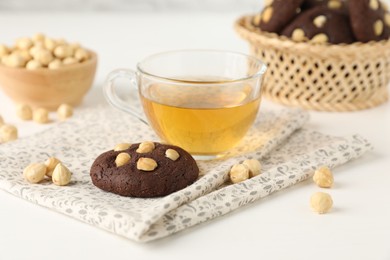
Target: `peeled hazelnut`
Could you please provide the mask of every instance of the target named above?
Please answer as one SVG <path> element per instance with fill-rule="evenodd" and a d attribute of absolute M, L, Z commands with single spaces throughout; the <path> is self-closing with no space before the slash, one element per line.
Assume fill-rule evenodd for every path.
<path fill-rule="evenodd" d="M 265 8 L 262 14 L 262 22 L 267 23 L 268 23 L 273 15 L 273 8 L 269 6 Z"/>
<path fill-rule="evenodd" d="M 33 58 L 29 51 L 30 50 L 21 50 L 17 51 L 18 54 L 22 56 L 25 60 L 25 61 L 29 61 Z"/>
<path fill-rule="evenodd" d="M 42 108 L 38 108 L 33 111 L 33 121 L 37 122 L 38 123 L 44 124 L 49 122 L 49 113 L 46 109 Z"/>
<path fill-rule="evenodd" d="M 328 8 L 331 9 L 337 9 L 341 8 L 342 5 L 340 1 L 338 0 L 330 0 L 328 3 Z"/>
<path fill-rule="evenodd" d="M 35 59 L 41 63 L 41 64 L 46 66 L 47 65 L 54 59 L 52 53 L 50 51 L 43 49 L 41 49 L 37 51 L 34 58 Z"/>
<path fill-rule="evenodd" d="M 384 26 L 382 21 L 381 20 L 377 20 L 374 24 L 374 31 L 376 36 L 380 36 L 383 32 Z"/>
<path fill-rule="evenodd" d="M 167 149 L 165 153 L 165 156 L 173 161 L 176 161 L 180 156 L 178 152 L 176 150 L 172 149 Z"/>
<path fill-rule="evenodd" d="M 73 107 L 67 104 L 62 104 L 58 107 L 57 112 L 58 118 L 61 120 L 65 120 L 73 115 Z"/>
<path fill-rule="evenodd" d="M 67 45 L 60 45 L 56 47 L 53 52 L 55 56 L 56 57 L 61 59 L 69 57 L 73 55 L 73 51 L 71 47 Z"/>
<path fill-rule="evenodd" d="M 74 51 L 75 51 L 80 48 L 81 48 L 81 47 L 80 43 L 76 43 L 78 42 L 74 43 L 69 44 L 69 45 L 73 50 Z"/>
<path fill-rule="evenodd" d="M 24 67 L 26 63 L 26 61 L 24 57 L 21 54 L 17 53 L 13 53 L 8 56 L 5 56 L 3 60 L 3 63 L 7 66 L 16 68 L 19 67 Z"/>
<path fill-rule="evenodd" d="M 297 42 L 301 42 L 305 40 L 306 39 L 305 34 L 305 33 L 302 29 L 298 28 L 296 29 L 292 32 L 292 37 L 291 35 L 292 40 L 296 41 Z"/>
<path fill-rule="evenodd" d="M 333 184 L 334 180 L 333 175 L 329 168 L 326 166 L 322 166 L 316 170 L 313 176 L 313 180 L 319 187 L 326 188 L 330 188 Z"/>
<path fill-rule="evenodd" d="M 251 178 L 260 174 L 261 172 L 261 164 L 258 160 L 254 159 L 246 159 L 248 160 L 244 160 L 243 164 L 249 169 L 249 177 Z"/>
<path fill-rule="evenodd" d="M 379 2 L 381 3 L 382 7 L 383 10 L 387 12 L 389 11 L 389 9 L 388 4 L 383 1 Z"/>
<path fill-rule="evenodd" d="M 52 61 L 48 64 L 48 68 L 51 69 L 58 69 L 62 67 L 63 65 L 61 61 L 62 60 L 56 59 Z"/>
<path fill-rule="evenodd" d="M 23 175 L 26 180 L 31 183 L 37 183 L 43 180 L 45 176 L 47 170 L 45 165 L 41 163 L 32 163 L 25 168 L 23 172 Z"/>
<path fill-rule="evenodd" d="M 42 68 L 42 64 L 39 61 L 35 60 L 29 60 L 31 61 L 27 62 L 26 67 L 26 69 L 33 70 L 37 69 Z"/>
<path fill-rule="evenodd" d="M 121 144 L 117 144 L 114 149 L 114 151 L 119 151 L 128 150 L 126 149 L 130 148 L 131 144 L 129 143 L 119 143 Z"/>
<path fill-rule="evenodd" d="M 1 115 L 0 117 L 0 127 L 4 125 L 4 121 Z"/>
<path fill-rule="evenodd" d="M 45 35 L 41 33 L 36 33 L 32 38 L 33 42 L 36 44 L 38 42 L 43 42 L 45 39 Z"/>
<path fill-rule="evenodd" d="M 56 41 L 50 38 L 46 37 L 44 41 L 44 45 L 47 50 L 52 51 L 54 50 L 57 45 Z"/>
<path fill-rule="evenodd" d="M 33 47 L 29 49 L 29 53 L 35 60 L 37 57 L 37 53 L 42 50 L 43 50 L 45 49 L 41 46 L 36 45 L 34 46 Z"/>
<path fill-rule="evenodd" d="M 243 164 L 234 164 L 229 173 L 230 179 L 232 183 L 238 183 L 247 180 L 249 177 L 249 170 L 247 166 Z"/>
<path fill-rule="evenodd" d="M 0 44 L 0 57 L 2 57 L 6 55 L 8 55 L 9 51 L 8 47 L 6 45 Z"/>
<path fill-rule="evenodd" d="M 19 118 L 23 120 L 31 120 L 32 118 L 32 110 L 30 106 L 26 104 L 19 104 L 16 109 L 16 113 Z"/>
<path fill-rule="evenodd" d="M 137 161 L 137 169 L 144 171 L 152 171 L 158 166 L 156 161 L 154 159 L 142 157 Z"/>
<path fill-rule="evenodd" d="M 253 19 L 253 24 L 257 26 L 259 26 L 261 22 L 261 18 L 262 18 L 261 14 L 257 14 Z"/>
<path fill-rule="evenodd" d="M 313 21 L 314 25 L 318 28 L 322 28 L 326 22 L 327 19 L 326 16 L 322 15 L 320 15 L 316 17 Z"/>
<path fill-rule="evenodd" d="M 389 27 L 390 27 L 390 14 L 388 13 L 386 13 L 384 17 L 385 24 Z"/>
<path fill-rule="evenodd" d="M 328 36 L 325 34 L 322 33 L 315 35 L 310 41 L 314 43 L 324 43 L 328 42 Z"/>
<path fill-rule="evenodd" d="M 369 5 L 370 9 L 375 10 L 377 10 L 379 8 L 379 4 L 378 0 L 370 0 L 369 3 Z"/>
<path fill-rule="evenodd" d="M 270 6 L 273 2 L 273 0 L 265 0 L 264 3 L 265 6 Z"/>
<path fill-rule="evenodd" d="M 67 41 L 63 38 L 60 38 L 55 40 L 58 46 L 59 45 L 67 45 Z"/>
<path fill-rule="evenodd" d="M 330 195 L 326 193 L 322 192 L 317 192 L 311 196 L 310 203 L 311 206 L 314 211 L 320 214 L 323 214 L 329 211 L 331 208 L 333 204 L 333 201 Z"/>
<path fill-rule="evenodd" d="M 47 168 L 46 175 L 50 177 L 52 177 L 53 172 L 55 168 L 57 165 L 58 164 L 62 162 L 58 159 L 54 157 L 51 157 L 47 159 L 44 164 L 45 164 Z"/>
<path fill-rule="evenodd" d="M 137 150 L 135 151 L 138 153 L 147 153 L 153 151 L 155 149 L 155 145 L 154 142 L 148 141 L 144 142 L 140 143 L 140 144 Z"/>
<path fill-rule="evenodd" d="M 5 142 L 7 142 L 15 140 L 18 138 L 18 132 L 16 127 L 12 125 L 2 124 L 4 125 L 0 126 L 0 141 Z"/>
<path fill-rule="evenodd" d="M 89 58 L 89 54 L 85 49 L 79 48 L 75 51 L 74 57 L 80 62 L 87 60 Z"/>
<path fill-rule="evenodd" d="M 64 186 L 70 183 L 71 177 L 71 173 L 68 168 L 61 163 L 58 163 L 54 169 L 52 175 L 52 180 L 54 184 L 60 186 Z"/>
<path fill-rule="evenodd" d="M 118 167 L 122 166 L 126 164 L 130 161 L 131 157 L 128 153 L 126 153 L 122 152 L 124 153 L 119 153 L 116 158 L 115 161 L 117 167 Z"/>
<path fill-rule="evenodd" d="M 72 57 L 68 57 L 64 59 L 63 62 L 64 65 L 70 65 L 78 63 L 77 59 L 76 59 Z"/>
<path fill-rule="evenodd" d="M 21 38 L 16 41 L 16 47 L 19 49 L 24 50 L 28 50 L 33 44 L 32 40 L 30 38 L 24 37 L 26 38 Z"/>

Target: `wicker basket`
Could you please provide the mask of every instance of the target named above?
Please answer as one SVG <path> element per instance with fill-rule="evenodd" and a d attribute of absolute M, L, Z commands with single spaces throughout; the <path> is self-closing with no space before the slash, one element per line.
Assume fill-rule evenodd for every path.
<path fill-rule="evenodd" d="M 348 45 L 321 45 L 309 43 L 296 43 L 285 37 L 270 33 L 263 32 L 251 25 L 252 16 L 246 16 L 241 18 L 236 22 L 235 27 L 240 36 L 249 41 L 251 48 L 251 53 L 268 64 L 268 69 L 264 84 L 264 97 L 289 106 L 297 106 L 308 109 L 327 111 L 349 111 L 365 109 L 376 106 L 387 101 L 388 97 L 387 87 L 390 80 L 390 40 L 386 41 L 365 43 L 356 43 Z"/>

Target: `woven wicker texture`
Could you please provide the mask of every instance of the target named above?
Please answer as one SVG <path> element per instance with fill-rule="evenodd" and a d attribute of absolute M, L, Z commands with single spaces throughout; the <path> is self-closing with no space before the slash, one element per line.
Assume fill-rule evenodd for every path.
<path fill-rule="evenodd" d="M 297 106 L 307 109 L 327 111 L 351 111 L 364 109 L 376 106 L 388 100 L 388 84 L 390 80 L 390 40 L 386 41 L 365 43 L 356 43 L 348 45 L 323 45 L 308 43 L 296 43 L 285 37 L 270 33 L 263 32 L 251 25 L 252 16 L 246 16 L 241 18 L 236 22 L 235 27 L 240 36 L 249 41 L 252 54 L 265 62 L 268 67 L 264 83 L 264 97 L 289 106 Z"/>

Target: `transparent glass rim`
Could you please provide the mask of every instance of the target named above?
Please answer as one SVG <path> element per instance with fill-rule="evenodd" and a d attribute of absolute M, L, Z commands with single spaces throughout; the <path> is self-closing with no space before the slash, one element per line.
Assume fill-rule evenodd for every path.
<path fill-rule="evenodd" d="M 259 77 L 263 76 L 266 71 L 267 67 L 261 60 L 253 56 L 238 52 L 234 51 L 219 50 L 207 49 L 183 49 L 181 50 L 175 50 L 162 52 L 151 55 L 147 57 L 137 64 L 137 70 L 141 73 L 150 77 L 165 81 L 169 81 L 184 84 L 220 84 L 233 83 L 250 80 Z M 203 81 L 199 81 L 173 78 L 148 72 L 147 70 L 143 68 L 143 64 L 161 56 L 172 54 L 178 54 L 180 53 L 214 53 L 240 56 L 247 59 L 253 61 L 259 65 L 259 70 L 251 75 L 244 77 L 229 80 Z"/>

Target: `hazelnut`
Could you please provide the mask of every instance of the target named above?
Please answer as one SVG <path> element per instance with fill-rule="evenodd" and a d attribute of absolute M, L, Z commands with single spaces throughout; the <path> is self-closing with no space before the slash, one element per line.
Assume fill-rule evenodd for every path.
<path fill-rule="evenodd" d="M 37 69 L 42 68 L 42 64 L 39 61 L 35 60 L 29 60 L 31 61 L 27 62 L 26 67 L 26 69 L 33 70 Z"/>
<path fill-rule="evenodd" d="M 330 0 L 328 3 L 328 8 L 331 9 L 337 9 L 341 8 L 342 5 L 340 1 L 338 0 Z"/>
<path fill-rule="evenodd" d="M 155 149 L 155 145 L 154 142 L 148 141 L 144 142 L 140 143 L 140 144 L 137 150 L 135 151 L 138 153 L 147 153 L 153 151 Z"/>
<path fill-rule="evenodd" d="M 43 50 L 45 49 L 41 46 L 36 45 L 34 46 L 33 47 L 29 49 L 29 54 L 35 59 L 37 59 L 37 53 L 42 50 Z"/>
<path fill-rule="evenodd" d="M 320 15 L 316 17 L 313 21 L 314 25 L 318 28 L 322 28 L 325 24 L 327 20 L 326 16 L 322 15 Z"/>
<path fill-rule="evenodd" d="M 44 164 L 45 164 L 47 168 L 46 175 L 50 177 L 52 177 L 53 172 L 56 166 L 60 163 L 62 162 L 58 159 L 54 157 L 51 157 L 47 159 Z"/>
<path fill-rule="evenodd" d="M 16 127 L 12 125 L 4 124 L 1 126 L 0 127 L 0 140 L 3 142 L 7 142 L 15 140 L 18 138 L 18 132 Z"/>
<path fill-rule="evenodd" d="M 16 113 L 19 118 L 23 120 L 31 120 L 32 118 L 32 110 L 30 106 L 26 104 L 19 104 L 16 109 Z"/>
<path fill-rule="evenodd" d="M 26 63 L 26 61 L 24 57 L 21 54 L 17 53 L 13 53 L 8 56 L 5 56 L 3 60 L 3 62 L 6 66 L 11 67 L 17 68 L 18 67 L 24 67 Z"/>
<path fill-rule="evenodd" d="M 122 166 L 126 164 L 130 161 L 131 157 L 128 153 L 123 152 L 118 154 L 115 160 L 116 166 L 118 167 Z"/>
<path fill-rule="evenodd" d="M 176 161 L 180 156 L 178 152 L 176 150 L 172 149 L 167 149 L 165 153 L 165 156 L 173 161 Z"/>
<path fill-rule="evenodd" d="M 77 59 L 76 59 L 72 57 L 68 57 L 64 59 L 63 62 L 64 65 L 70 65 L 78 63 Z"/>
<path fill-rule="evenodd" d="M 45 35 L 41 33 L 36 33 L 32 38 L 32 39 L 35 44 L 39 42 L 44 42 L 45 38 Z"/>
<path fill-rule="evenodd" d="M 313 180 L 319 187 L 326 188 L 330 188 L 333 184 L 334 180 L 333 175 L 329 168 L 326 166 L 322 166 L 316 170 L 313 176 Z"/>
<path fill-rule="evenodd" d="M 41 163 L 32 163 L 25 168 L 23 172 L 23 175 L 26 180 L 31 183 L 37 183 L 43 180 L 45 176 L 47 170 L 45 165 Z"/>
<path fill-rule="evenodd" d="M 144 171 L 152 171 L 158 166 L 156 161 L 154 159 L 142 157 L 137 161 L 137 169 Z"/>
<path fill-rule="evenodd" d="M 32 56 L 29 51 L 30 50 L 20 50 L 13 53 L 18 53 L 20 55 L 24 58 L 26 62 L 32 60 L 33 57 Z"/>
<path fill-rule="evenodd" d="M 54 169 L 52 175 L 52 180 L 54 184 L 60 186 L 64 186 L 70 183 L 71 177 L 71 173 L 68 168 L 61 163 L 58 163 Z"/>
<path fill-rule="evenodd" d="M 42 108 L 38 108 L 33 111 L 33 121 L 38 122 L 36 123 L 44 124 L 49 122 L 49 113 L 46 109 Z"/>
<path fill-rule="evenodd" d="M 69 44 L 70 48 L 73 48 L 71 49 L 75 52 L 77 49 L 81 48 L 81 47 L 80 43 L 76 43 L 78 42 Z"/>
<path fill-rule="evenodd" d="M 369 3 L 369 7 L 373 10 L 377 10 L 379 8 L 379 4 L 378 0 L 370 0 Z"/>
<path fill-rule="evenodd" d="M 262 14 L 262 22 L 267 23 L 269 22 L 273 14 L 273 8 L 269 6 L 265 8 Z"/>
<path fill-rule="evenodd" d="M 317 192 L 312 195 L 310 199 L 310 204 L 313 210 L 318 213 L 321 214 L 323 214 L 329 211 L 331 208 L 333 204 L 333 201 L 330 195 L 326 193 L 322 192 Z"/>
<path fill-rule="evenodd" d="M 51 69 L 58 69 L 62 67 L 63 65 L 61 61 L 62 60 L 56 59 L 52 61 L 48 64 L 48 68 Z"/>
<path fill-rule="evenodd" d="M 315 35 L 310 41 L 314 43 L 324 43 L 328 42 L 328 36 L 325 34 L 322 33 Z"/>
<path fill-rule="evenodd" d="M 89 54 L 85 49 L 79 48 L 75 51 L 74 57 L 80 62 L 87 60 L 89 58 Z"/>
<path fill-rule="evenodd" d="M 119 151 L 128 150 L 126 149 L 130 148 L 131 144 L 129 143 L 119 143 L 121 144 L 117 144 L 114 148 L 114 151 Z"/>
<path fill-rule="evenodd" d="M 261 172 L 261 164 L 258 160 L 254 159 L 246 159 L 248 160 L 244 160 L 243 164 L 249 169 L 249 177 L 251 178 L 260 174 Z"/>
<path fill-rule="evenodd" d="M 234 164 L 229 173 L 230 179 L 232 183 L 238 183 L 247 180 L 249 177 L 249 170 L 247 166 L 243 164 Z"/>
<path fill-rule="evenodd" d="M 47 50 L 52 51 L 54 50 L 57 45 L 56 41 L 50 38 L 46 37 L 44 41 L 44 46 Z"/>
<path fill-rule="evenodd" d="M 62 104 L 58 107 L 57 111 L 57 115 L 60 120 L 65 120 L 73 115 L 73 107 L 67 104 Z"/>
<path fill-rule="evenodd" d="M 41 63 L 41 64 L 46 66 L 54 59 L 52 54 L 49 50 L 41 49 L 35 53 L 35 55 L 34 59 L 35 59 Z"/>
<path fill-rule="evenodd" d="M 260 15 L 262 14 L 257 14 L 253 19 L 253 24 L 257 26 L 259 26 L 261 21 L 262 16 Z"/>
<path fill-rule="evenodd" d="M 24 50 L 28 50 L 33 44 L 32 40 L 30 38 L 24 37 L 25 38 L 21 38 L 16 41 L 16 47 L 19 49 Z"/>
<path fill-rule="evenodd" d="M 302 29 L 298 28 L 296 29 L 292 32 L 292 37 L 291 35 L 292 40 L 296 41 L 297 42 L 301 42 L 305 40 L 306 39 L 305 34 L 305 33 Z"/>
<path fill-rule="evenodd" d="M 69 57 L 73 55 L 73 51 L 71 47 L 67 45 L 60 45 L 55 48 L 53 54 L 54 52 L 55 57 L 62 59 Z"/>
<path fill-rule="evenodd" d="M 375 35 L 378 36 L 380 36 L 383 32 L 384 26 L 382 21 L 381 20 L 377 20 L 374 24 L 374 27 L 373 27 Z"/>
<path fill-rule="evenodd" d="M 0 44 L 0 57 L 1 57 L 5 56 L 9 54 L 9 50 L 7 46 L 2 44 Z"/>
<path fill-rule="evenodd" d="M 390 14 L 388 13 L 386 13 L 384 17 L 385 24 L 389 27 L 390 27 Z"/>

